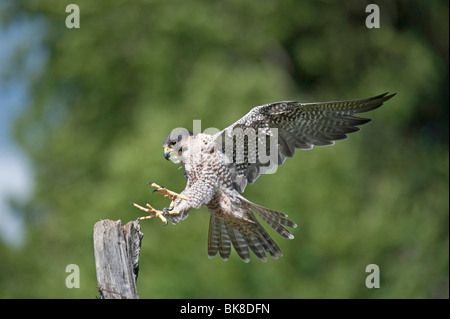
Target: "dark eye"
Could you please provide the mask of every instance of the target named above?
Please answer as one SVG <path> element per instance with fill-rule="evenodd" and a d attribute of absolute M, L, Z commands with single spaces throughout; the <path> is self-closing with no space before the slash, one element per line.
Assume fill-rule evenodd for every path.
<path fill-rule="evenodd" d="M 172 140 L 170 144 L 170 146 L 172 146 L 176 144 L 178 142 L 176 140 Z"/>

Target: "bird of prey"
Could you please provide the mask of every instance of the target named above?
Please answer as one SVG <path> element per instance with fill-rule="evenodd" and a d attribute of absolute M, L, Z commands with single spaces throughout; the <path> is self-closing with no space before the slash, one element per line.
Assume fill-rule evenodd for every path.
<path fill-rule="evenodd" d="M 167 216 L 174 224 L 187 218 L 190 209 L 206 206 L 210 213 L 210 222 L 208 236 L 208 256 L 212 259 L 218 252 L 223 260 L 229 260 L 232 245 L 244 262 L 250 261 L 250 250 L 263 261 L 267 261 L 266 252 L 275 259 L 282 255 L 281 250 L 256 218 L 256 213 L 282 236 L 289 239 L 295 238 L 285 227 L 295 228 L 296 224 L 288 219 L 286 214 L 253 203 L 241 195 L 245 190 L 247 183 L 252 183 L 261 175 L 270 173 L 288 157 L 292 157 L 296 149 L 310 149 L 315 145 L 333 145 L 335 140 L 345 139 L 347 134 L 360 130 L 357 126 L 367 123 L 370 119 L 357 117 L 353 115 L 374 110 L 395 95 L 386 93 L 371 98 L 331 102 L 309 103 L 302 103 L 291 101 L 276 102 L 255 107 L 247 114 L 232 125 L 213 135 L 201 133 L 195 134 L 184 129 L 175 129 L 165 140 L 163 144 L 165 158 L 181 164 L 187 179 L 186 188 L 179 194 L 153 183 L 156 192 L 172 200 L 170 206 L 159 212 L 147 203 L 145 208 L 132 202 L 133 205 L 149 214 L 139 219 L 159 218 L 167 225 Z"/>

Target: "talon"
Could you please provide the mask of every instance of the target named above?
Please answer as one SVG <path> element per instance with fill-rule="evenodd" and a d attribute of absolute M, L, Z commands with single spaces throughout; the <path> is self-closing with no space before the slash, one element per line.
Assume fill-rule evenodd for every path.
<path fill-rule="evenodd" d="M 178 198 L 186 200 L 187 198 L 183 195 L 176 193 L 167 189 L 163 186 L 159 186 L 158 184 L 154 183 L 152 183 L 151 186 L 156 188 L 157 189 L 152 192 L 158 192 L 159 194 L 172 200 L 171 207 L 174 205 L 174 201 Z"/>
<path fill-rule="evenodd" d="M 175 200 L 178 199 L 187 200 L 186 196 L 176 193 L 167 189 L 163 186 L 159 186 L 158 184 L 152 182 L 148 182 L 151 186 L 157 188 L 151 192 L 154 193 L 156 192 L 161 195 L 171 200 L 171 204 L 168 208 L 164 208 L 161 212 L 155 209 L 148 203 L 145 203 L 146 208 L 132 202 L 131 204 L 141 210 L 147 212 L 149 216 L 140 217 L 138 220 L 157 218 L 161 219 L 166 226 L 168 224 L 167 219 L 163 216 L 170 215 L 178 215 L 179 213 L 173 211 L 175 207 Z"/>
<path fill-rule="evenodd" d="M 145 203 L 145 204 L 147 208 L 141 206 L 135 203 L 131 203 L 134 204 L 132 205 L 139 209 L 148 213 L 149 215 L 138 218 L 138 220 L 150 219 L 155 218 L 159 218 L 165 224 L 167 224 L 167 220 L 164 216 L 162 212 L 154 209 L 149 203 Z"/>

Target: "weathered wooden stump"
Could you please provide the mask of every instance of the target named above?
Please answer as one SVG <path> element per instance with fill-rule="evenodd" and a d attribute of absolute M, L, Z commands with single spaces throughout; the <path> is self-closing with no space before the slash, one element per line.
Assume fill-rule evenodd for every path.
<path fill-rule="evenodd" d="M 96 270 L 98 285 L 98 290 L 102 299 L 138 299 L 136 284 L 139 268 L 139 258 L 141 242 L 143 235 L 140 231 L 140 225 L 138 221 L 129 222 L 125 226 L 121 227 L 121 221 L 101 220 L 94 225 L 94 246 Z"/>

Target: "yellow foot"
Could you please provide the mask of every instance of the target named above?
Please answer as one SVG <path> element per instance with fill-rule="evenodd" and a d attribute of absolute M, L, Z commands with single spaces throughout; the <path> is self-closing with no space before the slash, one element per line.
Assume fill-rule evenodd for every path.
<path fill-rule="evenodd" d="M 146 203 L 146 208 L 132 202 L 132 205 L 139 209 L 148 213 L 150 215 L 138 218 L 138 220 L 150 219 L 155 218 L 159 218 L 165 224 L 163 225 L 167 225 L 167 220 L 164 216 L 167 212 L 167 208 L 164 208 L 163 211 L 159 211 L 153 208 L 150 204 Z"/>
<path fill-rule="evenodd" d="M 171 211 L 173 208 L 175 204 L 174 201 L 178 198 L 185 200 L 187 200 L 188 199 L 184 196 L 169 190 L 164 187 L 160 186 L 155 183 L 152 183 L 151 186 L 157 188 L 157 189 L 152 192 L 158 192 L 158 194 L 163 195 L 163 196 L 168 198 L 172 201 L 169 207 L 169 211 Z"/>

